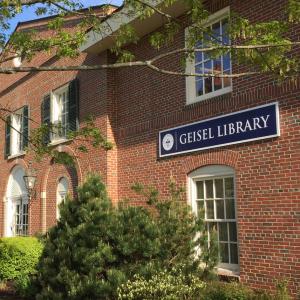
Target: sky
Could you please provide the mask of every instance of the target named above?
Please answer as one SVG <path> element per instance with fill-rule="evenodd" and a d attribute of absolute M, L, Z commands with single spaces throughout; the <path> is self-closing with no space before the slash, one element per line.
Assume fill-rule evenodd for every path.
<path fill-rule="evenodd" d="M 10 29 L 7 34 L 11 34 L 15 29 L 18 23 L 18 22 L 22 22 L 35 19 L 39 18 L 35 15 L 34 11 L 34 7 L 28 7 L 23 9 L 25 10 L 20 14 L 18 15 L 14 18 L 10 20 Z M 94 0 L 82 0 L 81 2 L 85 7 L 98 5 L 108 3 L 116 5 L 120 5 L 122 4 L 122 0 L 112 0 L 108 1 Z"/>

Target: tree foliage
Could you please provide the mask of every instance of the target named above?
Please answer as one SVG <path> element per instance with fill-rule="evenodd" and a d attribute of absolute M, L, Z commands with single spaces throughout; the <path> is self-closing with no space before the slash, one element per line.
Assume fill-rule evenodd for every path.
<path fill-rule="evenodd" d="M 87 29 L 91 29 L 98 33 L 113 34 L 112 30 L 105 19 L 90 8 L 83 10 L 83 2 L 72 0 L 57 1 L 55 0 L 39 1 L 3 0 L 0 5 L 0 25 L 2 29 L 0 46 L 3 50 L 2 60 L 8 59 L 17 55 L 30 61 L 37 52 L 44 51 L 50 51 L 60 57 L 73 57 L 79 55 L 79 46 L 85 41 Z M 228 29 L 230 44 L 223 43 L 204 25 L 210 14 L 201 0 L 183 0 L 187 8 L 187 14 L 190 25 L 187 41 L 187 49 L 182 50 L 189 56 L 194 53 L 195 46 L 198 41 L 204 39 L 205 48 L 217 48 L 217 51 L 213 50 L 207 52 L 212 58 L 229 52 L 239 63 L 257 67 L 259 71 L 266 72 L 281 78 L 299 76 L 299 56 L 296 51 L 299 47 L 299 40 L 293 40 L 289 33 L 292 27 L 300 23 L 300 0 L 288 0 L 283 19 L 262 21 L 254 23 L 232 11 L 230 18 L 230 25 Z M 180 20 L 166 13 L 166 8 L 174 4 L 175 0 L 152 1 L 148 0 L 124 0 L 122 14 L 128 16 L 135 15 L 142 20 L 146 19 L 155 14 L 160 14 L 164 20 L 161 30 L 150 34 L 149 39 L 150 45 L 157 49 L 172 42 L 182 25 Z M 5 46 L 6 34 L 10 19 L 22 12 L 23 8 L 34 5 L 37 16 L 48 15 L 55 15 L 56 17 L 50 20 L 46 26 L 54 33 L 49 37 L 40 37 L 38 32 L 31 30 L 17 30 L 10 37 L 10 42 Z M 139 38 L 133 26 L 129 24 L 123 24 L 115 35 L 115 46 L 110 50 L 118 55 L 120 62 L 134 61 L 135 55 L 123 47 L 131 43 L 136 43 Z M 69 17 L 78 17 L 78 21 L 71 32 L 64 27 Z M 111 8 L 108 3 L 101 8 L 108 13 Z M 196 51 L 205 51 L 205 49 L 199 49 Z"/>
<path fill-rule="evenodd" d="M 86 118 L 81 127 L 76 131 L 67 131 L 66 142 L 73 144 L 74 154 L 72 154 L 58 150 L 56 145 L 52 145 L 47 142 L 47 137 L 51 136 L 52 133 L 58 132 L 63 129 L 61 124 L 44 124 L 32 130 L 30 134 L 28 146 L 26 150 L 33 153 L 35 160 L 39 162 L 46 157 L 53 158 L 53 162 L 66 165 L 67 166 L 74 166 L 76 156 L 81 153 L 87 153 L 90 146 L 97 148 L 101 148 L 105 150 L 109 150 L 113 148 L 113 144 L 107 140 L 100 130 L 95 124 L 95 119 L 91 116 Z"/>
<path fill-rule="evenodd" d="M 300 0 L 287 0 L 280 18 L 276 19 L 268 19 L 258 22 L 254 22 L 231 10 L 225 35 L 230 38 L 225 39 L 215 34 L 210 28 L 205 25 L 211 13 L 205 5 L 203 0 L 179 0 L 186 5 L 185 22 L 169 14 L 167 9 L 178 0 L 123 0 L 123 6 L 114 14 L 115 7 L 111 6 L 110 2 L 100 1 L 94 4 L 102 4 L 101 8 L 84 7 L 84 0 L 1 0 L 0 5 L 0 73 L 9 75 L 18 72 L 58 71 L 107 69 L 124 67 L 143 66 L 157 72 L 173 76 L 225 77 L 232 78 L 262 74 L 270 75 L 278 82 L 289 79 L 294 79 L 299 76 L 300 66 L 300 42 L 299 37 L 292 36 L 293 29 L 300 26 Z M 46 66 L 33 65 L 33 58 L 41 52 L 45 52 L 58 58 L 67 57 L 75 57 L 80 55 L 80 47 L 86 40 L 88 30 L 101 35 L 112 35 L 114 39 L 114 44 L 109 50 L 116 55 L 117 60 L 111 64 L 91 65 L 78 65 L 68 66 L 64 65 Z M 130 24 L 121 23 L 124 18 L 135 16 L 142 21 L 154 15 L 161 15 L 162 25 L 160 29 L 149 34 L 148 39 L 149 45 L 157 50 L 172 44 L 176 35 L 189 23 L 185 48 L 168 51 L 165 47 L 163 52 L 156 56 L 145 60 L 136 60 L 135 53 L 129 50 L 127 45 L 136 43 L 140 40 L 135 28 Z M 221 55 L 230 55 L 233 62 L 239 67 L 232 70 L 246 70 L 242 72 L 237 71 L 230 74 L 222 74 L 215 70 L 206 70 L 201 73 L 186 73 L 184 66 L 180 72 L 162 68 L 160 62 L 172 55 L 177 55 L 179 63 L 193 57 L 199 52 L 203 52 L 213 60 Z M 41 35 L 38 30 L 17 28 L 9 37 L 10 21 L 28 7 L 33 7 L 37 16 L 52 16 L 47 22 L 46 26 L 51 35 Z M 35 153 L 38 158 L 47 155 L 54 157 L 57 162 L 72 163 L 72 158 L 50 146 L 45 147 L 41 138 L 46 131 L 53 130 L 53 127 L 42 126 L 33 133 L 30 143 L 30 147 Z M 77 133 L 70 133 L 70 138 L 74 140 L 89 140 L 92 144 L 109 150 L 112 146 L 98 130 L 89 123 Z M 121 25 L 115 33 L 109 22 L 111 13 Z M 11 60 L 16 57 L 20 58 L 27 63 L 17 67 L 11 67 Z M 85 142 L 75 146 L 79 152 L 86 152 L 89 148 Z M 4 115 L 8 112 L 7 108 L 0 106 L 0 110 Z M 67 24 L 70 20 L 74 21 L 71 30 Z"/>
<path fill-rule="evenodd" d="M 134 54 L 123 47 L 131 43 L 136 43 L 139 38 L 134 27 L 130 24 L 122 24 L 118 32 L 113 32 L 106 18 L 91 8 L 83 9 L 84 1 L 74 0 L 59 1 L 55 0 L 3 0 L 0 5 L 0 26 L 2 30 L 0 37 L 0 46 L 3 50 L 2 61 L 18 55 L 29 61 L 38 53 L 42 51 L 47 51 L 60 57 L 73 57 L 79 55 L 79 46 L 86 40 L 86 30 L 91 29 L 100 34 L 113 34 L 115 38 L 115 44 L 111 49 L 119 58 L 119 62 L 126 64 L 121 66 L 130 66 L 126 62 L 135 60 Z M 252 67 L 255 66 L 256 72 L 264 72 L 283 79 L 287 77 L 294 77 L 299 75 L 299 56 L 295 54 L 299 48 L 299 40 L 293 40 L 289 33 L 294 26 L 300 23 L 300 0 L 287 0 L 284 15 L 280 20 L 268 20 L 254 23 L 233 11 L 230 12 L 230 25 L 227 33 L 230 37 L 230 43 L 221 42 L 205 24 L 210 14 L 202 0 L 181 0 L 187 7 L 186 15 L 190 24 L 186 47 L 182 52 L 189 56 L 194 55 L 195 51 L 205 51 L 211 57 L 216 57 L 222 54 L 230 53 L 235 62 Z M 129 16 L 135 15 L 142 20 L 149 18 L 155 14 L 161 15 L 163 20 L 162 28 L 149 35 L 149 44 L 157 50 L 165 45 L 171 44 L 175 36 L 184 26 L 180 20 L 166 13 L 166 9 L 175 3 L 175 0 L 123 0 L 123 9 L 119 13 L 121 19 L 124 15 Z M 42 37 L 35 30 L 17 30 L 10 37 L 9 43 L 5 46 L 7 38 L 6 32 L 9 27 L 9 21 L 28 6 L 34 6 L 37 16 L 50 15 L 56 15 L 48 23 L 48 28 L 53 34 L 49 37 Z M 71 31 L 65 28 L 66 23 L 70 17 L 77 17 L 78 21 Z M 108 3 L 101 6 L 104 13 L 112 13 L 112 7 Z M 157 71 L 163 71 L 154 67 L 154 61 L 150 61 L 146 65 Z M 195 46 L 199 40 L 203 40 L 203 47 L 196 50 Z M 219 74 L 196 74 L 200 76 L 219 76 Z M 15 68 L 11 72 L 23 70 L 22 68 Z M 181 71 L 181 75 L 188 75 Z M 241 76 L 248 75 L 244 72 Z M 82 69 L 82 65 L 77 67 Z"/>

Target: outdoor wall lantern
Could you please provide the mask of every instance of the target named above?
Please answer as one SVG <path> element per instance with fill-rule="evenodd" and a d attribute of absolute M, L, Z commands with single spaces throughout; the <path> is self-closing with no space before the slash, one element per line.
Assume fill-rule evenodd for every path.
<path fill-rule="evenodd" d="M 29 168 L 26 175 L 23 176 L 23 177 L 28 194 L 30 200 L 32 196 L 33 196 L 35 188 L 36 181 L 37 177 L 36 174 L 36 170 L 31 168 Z"/>

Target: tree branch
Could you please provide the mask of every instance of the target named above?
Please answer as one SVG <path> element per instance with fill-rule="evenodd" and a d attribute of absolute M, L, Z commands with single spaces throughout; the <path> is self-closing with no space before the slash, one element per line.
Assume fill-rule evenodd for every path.
<path fill-rule="evenodd" d="M 30 67 L 8 68 L 0 68 L 0 74 L 11 74 L 23 72 L 41 72 L 48 71 L 46 72 L 52 71 L 50 72 L 57 71 L 70 71 L 79 70 L 84 71 L 109 69 L 113 69 L 137 66 L 144 66 L 149 68 L 157 72 L 164 74 L 180 76 L 184 76 L 185 77 L 190 76 L 205 77 L 228 78 L 235 78 L 244 76 L 257 75 L 261 72 L 248 72 L 233 74 L 216 74 L 194 73 L 190 73 L 171 71 L 159 68 L 160 67 L 155 66 L 151 60 L 147 61 L 138 61 L 126 63 L 109 64 L 88 66 L 89 65 L 71 66 L 64 66 L 42 67 Z"/>
<path fill-rule="evenodd" d="M 136 2 L 140 3 L 142 5 L 151 9 L 162 16 L 166 17 L 169 20 L 171 20 L 178 21 L 170 15 L 166 13 L 165 13 L 161 10 L 156 7 L 155 6 L 141 0 L 136 0 Z"/>
<path fill-rule="evenodd" d="M 67 71 L 71 71 L 78 70 L 85 71 L 107 69 L 113 69 L 137 66 L 144 66 L 156 71 L 164 74 L 186 76 L 210 77 L 227 78 L 234 78 L 249 75 L 255 75 L 261 72 L 249 72 L 233 74 L 205 74 L 193 73 L 177 72 L 165 70 L 158 67 L 154 65 L 154 63 L 166 57 L 174 54 L 183 53 L 204 52 L 208 52 L 216 50 L 247 49 L 265 49 L 275 47 L 285 47 L 293 45 L 300 45 L 300 41 L 299 41 L 288 44 L 275 44 L 253 45 L 228 45 L 230 46 L 223 45 L 200 49 L 196 48 L 183 48 L 172 51 L 158 55 L 149 60 L 145 61 L 137 61 L 121 63 L 110 64 L 94 65 L 85 65 L 63 66 L 43 66 L 35 67 L 31 66 L 27 67 L 14 67 L 10 68 L 0 67 L 0 74 L 10 74 L 32 72 L 40 72 Z"/>
<path fill-rule="evenodd" d="M 70 71 L 79 70 L 86 71 L 91 70 L 112 69 L 125 67 L 138 66 L 146 66 L 147 64 L 146 62 L 140 61 L 134 61 L 136 62 L 120 63 L 113 64 L 93 65 L 89 66 L 89 65 L 66 66 L 34 67 L 24 67 L 8 68 L 4 68 L 0 67 L 0 74 L 12 74 L 26 72 L 30 72 L 51 71 Z"/>
<path fill-rule="evenodd" d="M 20 3 L 15 3 L 17 2 L 12 0 L 10 1 L 5 1 L 5 5 L 10 6 L 8 7 L 13 7 L 21 5 L 24 6 L 28 6 L 40 3 L 45 4 L 45 3 L 49 3 L 49 1 L 47 0 L 22 0 L 18 2 Z"/>

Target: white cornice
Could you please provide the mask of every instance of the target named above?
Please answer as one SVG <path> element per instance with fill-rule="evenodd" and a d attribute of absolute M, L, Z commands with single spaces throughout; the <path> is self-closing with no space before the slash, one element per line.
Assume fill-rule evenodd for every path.
<path fill-rule="evenodd" d="M 115 13 L 102 23 L 101 32 L 97 32 L 93 30 L 87 33 L 86 42 L 80 47 L 80 51 L 90 53 L 99 53 L 109 48 L 113 45 L 115 39 L 114 34 L 119 30 L 121 25 L 126 24 L 131 24 L 135 29 L 140 38 L 141 37 L 149 33 L 162 26 L 165 21 L 163 17 L 157 13 L 154 14 L 150 17 L 143 20 L 140 20 L 137 15 L 129 12 L 128 8 L 126 7 Z M 178 0 L 174 4 L 167 8 L 163 9 L 164 12 L 169 14 L 173 17 L 178 17 L 188 10 L 185 5 L 182 1 Z M 162 0 L 153 0 L 152 5 L 158 7 L 162 2 Z"/>

